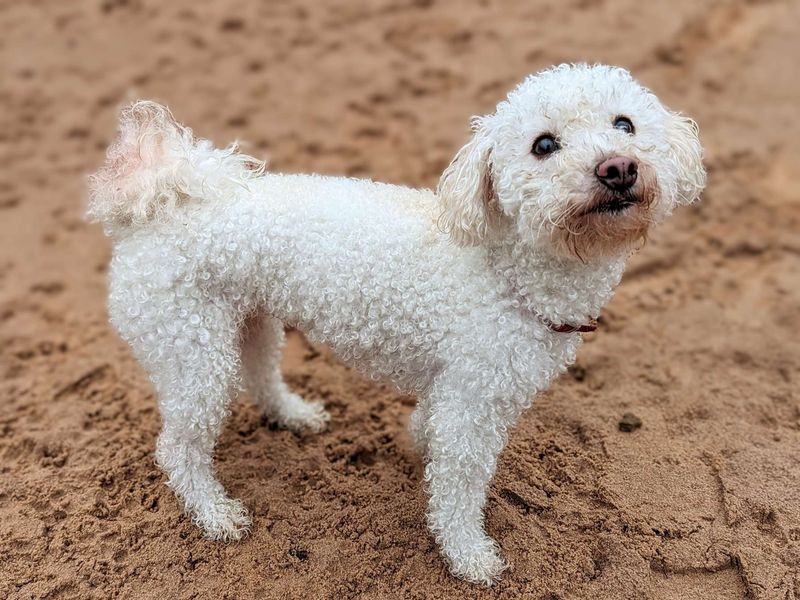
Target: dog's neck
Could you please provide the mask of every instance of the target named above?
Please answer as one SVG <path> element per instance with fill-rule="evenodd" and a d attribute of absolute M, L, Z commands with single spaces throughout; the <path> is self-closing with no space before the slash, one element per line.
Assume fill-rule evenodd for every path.
<path fill-rule="evenodd" d="M 506 242 L 493 247 L 489 250 L 489 259 L 496 273 L 508 286 L 508 293 L 520 302 L 521 307 L 532 312 L 546 324 L 580 326 L 588 323 L 598 317 L 601 309 L 611 298 L 624 270 L 625 256 L 618 256 L 594 262 L 584 263 L 575 259 L 561 258 L 534 251 L 529 245 L 511 242 Z"/>

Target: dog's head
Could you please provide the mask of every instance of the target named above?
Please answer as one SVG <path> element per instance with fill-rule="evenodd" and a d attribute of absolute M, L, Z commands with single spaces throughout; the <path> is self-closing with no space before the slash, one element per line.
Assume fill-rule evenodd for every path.
<path fill-rule="evenodd" d="M 437 192 L 443 207 L 439 225 L 460 245 L 474 245 L 488 240 L 513 238 L 541 251 L 585 260 L 627 252 L 644 239 L 650 226 L 668 216 L 677 204 L 694 202 L 704 187 L 705 177 L 696 123 L 666 109 L 652 93 L 637 83 L 626 70 L 607 66 L 562 65 L 526 78 L 491 115 L 473 118 L 473 136 L 443 173 Z"/>

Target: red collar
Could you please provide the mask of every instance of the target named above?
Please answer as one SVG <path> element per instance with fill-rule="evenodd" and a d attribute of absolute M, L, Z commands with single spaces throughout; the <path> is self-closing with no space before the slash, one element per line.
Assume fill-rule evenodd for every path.
<path fill-rule="evenodd" d="M 555 324 L 548 320 L 542 317 L 540 317 L 543 323 L 552 331 L 559 333 L 569 333 L 578 332 L 582 333 L 587 332 L 594 332 L 597 328 L 597 319 L 592 319 L 587 323 L 582 325 L 560 324 Z"/>

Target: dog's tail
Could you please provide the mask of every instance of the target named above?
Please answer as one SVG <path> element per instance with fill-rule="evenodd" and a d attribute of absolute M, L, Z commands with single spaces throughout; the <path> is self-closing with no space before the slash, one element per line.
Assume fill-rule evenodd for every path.
<path fill-rule="evenodd" d="M 195 139 L 191 130 L 177 123 L 168 108 L 152 101 L 138 101 L 121 110 L 118 137 L 109 148 L 104 166 L 89 177 L 90 193 L 87 217 L 90 221 L 102 223 L 107 233 L 113 234 L 138 227 L 153 221 L 168 219 L 176 208 L 192 200 L 224 200 L 247 189 L 249 181 L 261 174 L 265 163 L 238 152 L 236 143 L 224 149 L 215 149 L 209 140 Z"/>

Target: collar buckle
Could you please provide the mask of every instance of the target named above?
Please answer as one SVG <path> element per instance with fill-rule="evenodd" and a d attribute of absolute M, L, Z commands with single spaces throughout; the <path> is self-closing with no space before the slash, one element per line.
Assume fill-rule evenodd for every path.
<path fill-rule="evenodd" d="M 543 323 L 552 331 L 559 333 L 572 333 L 576 332 L 580 333 L 593 332 L 597 330 L 597 319 L 592 319 L 587 323 L 580 325 L 575 325 L 563 323 L 561 324 L 555 324 L 548 320 L 540 317 Z"/>

